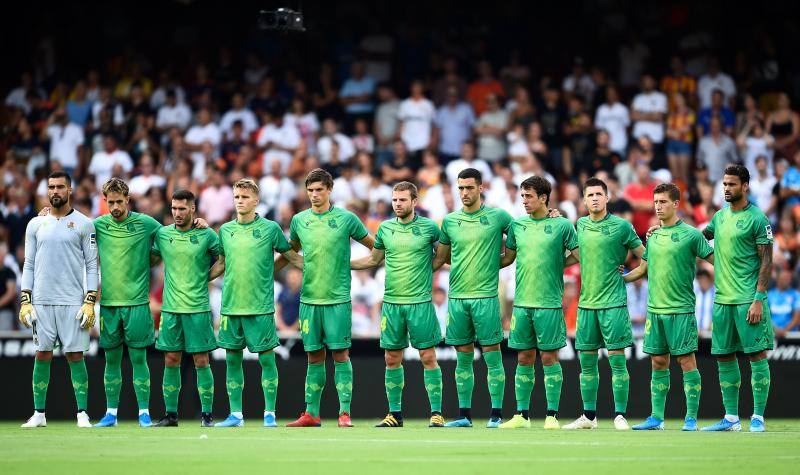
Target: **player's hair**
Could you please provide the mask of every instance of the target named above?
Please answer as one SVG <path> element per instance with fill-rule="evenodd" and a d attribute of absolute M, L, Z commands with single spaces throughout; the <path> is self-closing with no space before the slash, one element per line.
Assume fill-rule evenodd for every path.
<path fill-rule="evenodd" d="M 192 192 L 188 190 L 183 189 L 181 190 L 177 190 L 172 194 L 172 200 L 185 200 L 192 205 L 195 201 L 195 196 Z"/>
<path fill-rule="evenodd" d="M 58 171 L 54 171 L 48 175 L 48 180 L 53 179 L 64 178 L 68 187 L 71 187 L 72 181 L 72 180 L 69 174 L 63 171 L 59 170 Z"/>
<path fill-rule="evenodd" d="M 102 194 L 107 197 L 109 193 L 119 193 L 126 197 L 129 195 L 129 188 L 127 184 L 121 179 L 114 177 L 106 182 L 102 187 Z"/>
<path fill-rule="evenodd" d="M 671 183 L 661 183 L 655 187 L 653 194 L 666 193 L 671 201 L 678 201 L 681 195 L 679 188 L 675 184 Z"/>
<path fill-rule="evenodd" d="M 234 183 L 233 188 L 247 189 L 254 192 L 258 196 L 260 191 L 259 187 L 253 179 L 249 178 L 243 178 Z"/>
<path fill-rule="evenodd" d="M 396 191 L 409 191 L 412 200 L 417 199 L 418 197 L 418 191 L 417 187 L 413 183 L 406 181 L 402 181 L 396 184 L 395 184 L 393 188 L 393 192 Z"/>
<path fill-rule="evenodd" d="M 522 189 L 529 190 L 533 190 L 536 194 L 536 196 L 546 195 L 546 201 L 545 203 L 549 205 L 549 200 L 552 189 L 550 182 L 545 178 L 538 176 L 531 176 L 523 181 L 520 185 Z"/>
<path fill-rule="evenodd" d="M 607 185 L 604 181 L 600 179 L 595 177 L 591 177 L 584 182 L 583 189 L 583 193 L 585 196 L 585 192 L 588 187 L 596 186 L 600 186 L 603 190 L 605 195 L 608 195 L 608 189 Z"/>
<path fill-rule="evenodd" d="M 474 168 L 467 168 L 461 171 L 460 171 L 457 177 L 459 179 L 469 179 L 471 178 L 475 180 L 478 185 L 482 185 L 482 177 L 481 172 Z"/>
<path fill-rule="evenodd" d="M 742 184 L 749 183 L 750 179 L 750 174 L 748 170 L 745 166 L 738 164 L 727 166 L 724 171 L 724 175 L 736 176 L 740 179 Z"/>
<path fill-rule="evenodd" d="M 320 182 L 329 189 L 333 189 L 333 179 L 330 173 L 320 168 L 316 168 L 310 172 L 307 176 L 305 180 L 305 186 L 307 187 L 313 183 Z"/>

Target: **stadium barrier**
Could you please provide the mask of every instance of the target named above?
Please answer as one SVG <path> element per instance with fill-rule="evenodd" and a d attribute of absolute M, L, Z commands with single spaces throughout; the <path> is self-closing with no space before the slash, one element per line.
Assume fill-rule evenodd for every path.
<path fill-rule="evenodd" d="M 0 367 L 5 381 L 12 384 L 0 393 L 0 420 L 25 420 L 32 412 L 31 377 L 35 349 L 30 338 L 21 333 L 0 334 Z M 354 418 L 380 418 L 387 412 L 384 384 L 383 354 L 376 339 L 354 339 L 351 351 L 354 374 L 352 409 Z M 775 341 L 775 349 L 770 353 L 771 385 L 767 417 L 800 417 L 794 398 L 786 396 L 800 393 L 800 337 L 792 335 Z M 280 379 L 277 406 L 279 419 L 287 423 L 304 409 L 304 384 L 306 361 L 300 339 L 283 337 L 276 351 Z M 641 350 L 642 341 L 638 339 L 635 346 L 627 350 L 630 385 L 629 420 L 647 417 L 650 409 L 650 361 Z M 723 414 L 715 359 L 710 355 L 710 339 L 701 339 L 697 359 L 703 386 L 699 414 L 700 418 L 717 418 Z M 54 360 L 47 402 L 47 417 L 54 419 L 72 419 L 76 410 L 66 361 L 59 357 Z M 403 410 L 406 418 L 423 418 L 430 414 L 422 379 L 422 368 L 416 351 L 409 348 L 406 352 Z M 559 419 L 566 422 L 580 414 L 579 365 L 572 339 L 560 353 L 564 376 Z M 94 419 L 101 417 L 105 410 L 103 379 L 104 358 L 94 338 L 86 358 L 89 375 L 89 414 Z M 245 351 L 244 413 L 251 418 L 260 417 L 263 410 L 263 400 L 257 356 Z M 455 353 L 451 347 L 441 346 L 436 350 L 444 376 L 443 410 L 446 417 L 456 415 L 458 408 L 454 381 Z M 195 418 L 200 410 L 191 358 L 184 358 L 180 410 L 182 419 Z M 212 352 L 212 364 L 215 380 L 214 415 L 221 420 L 228 412 L 225 376 L 224 349 Z M 164 413 L 161 384 L 164 364 L 161 353 L 150 347 L 149 362 L 152 379 L 151 412 L 155 417 Z M 476 349 L 474 407 L 475 417 L 487 417 L 490 405 L 486 384 L 485 365 Z M 685 410 L 681 370 L 674 361 L 671 366 L 671 387 L 668 398 L 666 416 L 670 418 L 682 418 Z M 599 418 L 610 421 L 613 410 L 610 369 L 604 354 L 600 361 L 601 380 L 597 403 Z M 131 381 L 131 368 L 126 355 L 123 364 L 123 385 L 120 404 L 120 418 L 135 419 L 136 403 Z M 503 344 L 506 379 L 504 414 L 509 417 L 515 409 L 514 392 L 515 353 Z M 322 400 L 322 418 L 333 421 L 338 409 L 332 362 L 328 357 L 328 377 Z M 745 358 L 740 357 L 742 380 L 740 414 L 744 417 L 752 413 L 750 370 Z M 543 418 L 545 407 L 542 368 L 537 361 L 535 384 L 531 408 L 534 418 Z"/>

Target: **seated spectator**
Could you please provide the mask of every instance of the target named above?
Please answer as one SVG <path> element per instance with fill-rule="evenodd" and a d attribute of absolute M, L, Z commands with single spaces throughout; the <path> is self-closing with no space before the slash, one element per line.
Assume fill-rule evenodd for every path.
<path fill-rule="evenodd" d="M 165 133 L 171 128 L 176 128 L 182 131 L 188 127 L 191 121 L 191 111 L 188 106 L 184 103 L 177 101 L 176 92 L 169 89 L 166 93 L 166 102 L 158 111 L 156 121 L 156 127 L 161 133 Z"/>
<path fill-rule="evenodd" d="M 265 111 L 262 115 L 264 126 L 257 132 L 256 144 L 263 153 L 263 173 L 267 171 L 273 160 L 279 160 L 282 165 L 282 169 L 285 173 L 298 149 L 302 144 L 302 139 L 299 131 L 294 124 L 287 123 L 284 119 L 284 112 L 281 108 L 277 108 L 272 111 Z"/>
<path fill-rule="evenodd" d="M 219 126 L 223 134 L 230 136 L 234 123 L 238 121 L 241 122 L 244 133 L 248 136 L 258 129 L 258 122 L 254 113 L 246 107 L 243 94 L 238 92 L 233 94 L 231 101 L 231 108 L 222 117 Z"/>
<path fill-rule="evenodd" d="M 630 119 L 628 109 L 625 105 L 620 102 L 617 88 L 609 85 L 606 89 L 606 103 L 600 105 L 595 114 L 594 125 L 596 129 L 602 129 L 606 131 L 609 136 L 609 142 L 608 146 L 611 150 L 620 155 L 624 154 L 627 147 L 628 139 L 628 134 L 627 129 L 630 124 Z"/>
<path fill-rule="evenodd" d="M 166 180 L 162 175 L 157 174 L 153 158 L 148 154 L 144 154 L 140 157 L 139 168 L 140 173 L 132 178 L 129 184 L 130 194 L 133 199 L 136 200 L 148 193 L 151 188 L 155 188 L 164 189 L 166 185 Z"/>
<path fill-rule="evenodd" d="M 775 142 L 773 137 L 766 133 L 763 121 L 756 119 L 747 123 L 739 135 L 736 140 L 743 163 L 752 176 L 757 175 L 756 161 L 759 157 L 763 157 L 766 161 L 766 165 L 765 169 L 768 175 L 772 176 L 774 167 L 773 166 L 774 146 Z"/>
<path fill-rule="evenodd" d="M 707 167 L 709 172 L 709 178 L 714 182 L 721 180 L 725 168 L 729 165 L 738 161 L 738 156 L 735 143 L 728 135 L 724 134 L 722 129 L 723 125 L 720 117 L 712 117 L 710 124 L 710 133 L 702 138 L 698 143 L 696 159 Z"/>
<path fill-rule="evenodd" d="M 222 172 L 217 168 L 212 165 L 209 169 L 205 188 L 199 196 L 199 200 L 198 211 L 208 222 L 212 227 L 216 227 L 230 220 L 234 211 L 233 194 L 233 189 L 227 182 Z"/>
<path fill-rule="evenodd" d="M 334 119 L 328 118 L 323 121 L 322 128 L 323 132 L 317 143 L 317 148 L 319 159 L 321 163 L 328 163 L 331 159 L 331 152 L 334 141 L 338 148 L 338 159 L 343 162 L 347 162 L 355 155 L 356 151 L 355 147 L 351 139 L 339 131 L 338 125 Z"/>
<path fill-rule="evenodd" d="M 133 162 L 129 154 L 125 151 L 118 148 L 118 138 L 113 134 L 106 134 L 103 139 L 104 150 L 94 154 L 89 165 L 88 172 L 95 177 L 95 186 L 97 190 L 100 190 L 105 182 L 113 176 L 123 179 L 127 179 L 126 175 L 133 170 Z M 114 175 L 116 166 L 119 166 L 125 175 Z"/>
<path fill-rule="evenodd" d="M 720 71 L 718 58 L 711 58 L 708 63 L 708 72 L 699 78 L 697 89 L 701 110 L 712 106 L 713 90 L 720 90 L 723 95 L 723 104 L 732 107 L 737 92 L 735 83 L 729 75 Z"/>
<path fill-rule="evenodd" d="M 697 270 L 696 279 L 693 284 L 696 298 L 696 309 L 695 313 L 697 318 L 698 330 L 706 335 L 710 334 L 712 325 L 712 317 L 714 302 L 715 288 L 712 276 L 710 272 L 704 269 Z"/>
<path fill-rule="evenodd" d="M 300 293 L 302 281 L 302 270 L 291 267 L 287 269 L 285 283 L 278 295 L 275 304 L 275 321 L 278 332 L 291 332 L 295 333 L 299 331 L 299 319 Z"/>
<path fill-rule="evenodd" d="M 731 110 L 725 106 L 724 95 L 721 90 L 716 90 L 712 92 L 712 100 L 710 106 L 700 110 L 697 120 L 697 134 L 699 138 L 709 134 L 711 119 L 715 117 L 721 119 L 723 127 L 723 132 L 727 135 L 733 135 L 735 123 L 735 116 Z"/>
<path fill-rule="evenodd" d="M 792 285 L 793 276 L 791 271 L 787 269 L 779 268 L 777 273 L 776 286 L 767 293 L 770 311 L 775 334 L 778 337 L 784 337 L 787 332 L 796 331 L 800 330 L 800 293 Z"/>

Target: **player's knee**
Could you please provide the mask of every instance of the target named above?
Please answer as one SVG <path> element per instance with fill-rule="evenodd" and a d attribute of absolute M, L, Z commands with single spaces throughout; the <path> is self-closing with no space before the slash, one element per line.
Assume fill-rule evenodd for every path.
<path fill-rule="evenodd" d="M 402 350 L 400 351 L 386 350 L 384 356 L 385 362 L 387 367 L 391 369 L 397 368 L 401 366 L 402 362 Z"/>
<path fill-rule="evenodd" d="M 336 350 L 332 351 L 332 356 L 335 362 L 345 362 L 349 360 L 349 351 L 348 349 L 344 349 L 342 350 Z"/>
<path fill-rule="evenodd" d="M 82 352 L 69 352 L 65 353 L 65 358 L 70 362 L 77 362 L 83 360 L 84 356 Z"/>
<path fill-rule="evenodd" d="M 48 362 L 52 360 L 53 355 L 52 351 L 37 351 L 35 356 L 36 360 L 43 361 L 48 361 Z"/>
<path fill-rule="evenodd" d="M 307 358 L 309 364 L 315 364 L 320 363 L 325 361 L 326 356 L 326 352 L 324 348 L 315 351 L 307 352 Z"/>
<path fill-rule="evenodd" d="M 438 366 L 435 348 L 429 348 L 420 350 L 420 358 L 424 368 L 427 369 L 433 369 Z"/>
<path fill-rule="evenodd" d="M 652 355 L 651 360 L 652 368 L 655 370 L 666 370 L 669 366 L 669 355 Z"/>
<path fill-rule="evenodd" d="M 462 345 L 456 345 L 455 348 L 457 352 L 464 353 L 474 353 L 474 345 L 475 344 L 471 343 L 470 344 Z"/>
<path fill-rule="evenodd" d="M 198 353 L 192 355 L 195 367 L 199 368 L 209 366 L 209 357 L 208 353 Z"/>
<path fill-rule="evenodd" d="M 543 366 L 551 366 L 558 363 L 558 359 L 557 352 L 553 351 L 543 351 L 539 353 Z"/>
<path fill-rule="evenodd" d="M 761 360 L 767 358 L 767 352 L 768 351 L 765 350 L 755 353 L 748 354 L 747 356 L 750 362 L 756 362 Z"/>
<path fill-rule="evenodd" d="M 534 365 L 536 357 L 536 350 L 522 350 L 524 351 L 519 351 L 518 356 L 518 364 L 524 366 L 530 366 Z"/>
<path fill-rule="evenodd" d="M 175 367 L 180 366 L 181 362 L 181 353 L 173 352 L 166 352 L 165 355 L 165 365 L 171 367 Z"/>

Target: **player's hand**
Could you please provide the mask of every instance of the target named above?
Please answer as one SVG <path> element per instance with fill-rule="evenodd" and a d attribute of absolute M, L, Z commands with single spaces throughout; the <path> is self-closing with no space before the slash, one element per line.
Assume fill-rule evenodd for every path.
<path fill-rule="evenodd" d="M 618 267 L 618 271 L 620 274 L 621 275 L 625 275 L 625 266 L 623 265 L 619 265 Z"/>
<path fill-rule="evenodd" d="M 657 225 L 652 226 L 648 229 L 646 233 L 646 237 L 649 239 L 656 230 L 660 229 L 661 225 L 659 224 L 655 224 Z"/>
<path fill-rule="evenodd" d="M 97 295 L 97 291 L 91 291 L 87 293 L 83 303 L 75 318 L 80 321 L 81 328 L 86 329 L 93 328 L 95 321 L 95 306 Z"/>
<path fill-rule="evenodd" d="M 199 217 L 194 219 L 193 224 L 195 228 L 202 229 L 208 228 L 210 227 L 208 222 L 204 219 Z"/>
<path fill-rule="evenodd" d="M 32 304 L 30 291 L 22 291 L 20 298 L 20 304 L 19 321 L 27 328 L 31 328 L 37 317 L 35 310 Z"/>
<path fill-rule="evenodd" d="M 549 218 L 553 218 L 562 217 L 562 215 L 558 209 L 554 208 L 549 208 L 548 211 L 548 216 Z"/>
<path fill-rule="evenodd" d="M 748 323 L 753 324 L 751 325 L 757 324 L 761 321 L 763 314 L 763 302 L 759 299 L 755 299 L 752 303 L 748 309 L 747 318 Z"/>
<path fill-rule="evenodd" d="M 50 207 L 43 207 L 38 214 L 38 216 L 46 216 L 48 215 L 50 211 Z"/>

